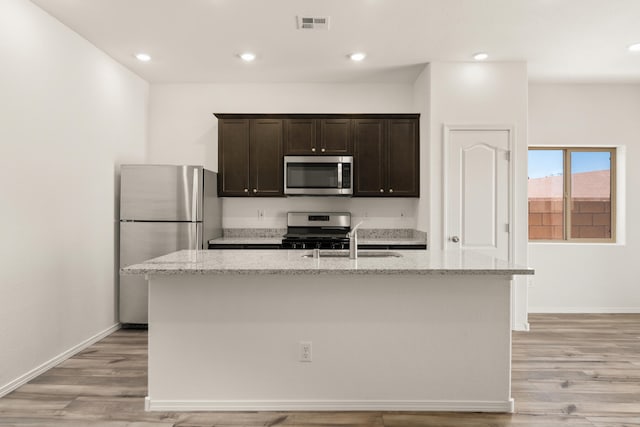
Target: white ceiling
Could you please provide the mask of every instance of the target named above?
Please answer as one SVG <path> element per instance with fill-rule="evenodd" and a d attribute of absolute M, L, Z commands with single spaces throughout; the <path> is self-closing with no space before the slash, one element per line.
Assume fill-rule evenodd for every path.
<path fill-rule="evenodd" d="M 531 80 L 552 81 L 640 82 L 640 54 L 627 52 L 627 45 L 640 42 L 640 0 L 31 0 L 36 4 L 151 83 L 189 82 L 412 82 L 426 63 L 436 61 L 469 61 L 473 52 L 488 51 L 491 61 L 527 61 Z M 297 30 L 296 15 L 331 16 L 330 31 Z M 361 63 L 352 63 L 346 55 L 355 51 L 365 51 L 369 56 Z M 245 50 L 257 53 L 257 60 L 247 65 L 236 56 Z M 132 54 L 143 51 L 154 58 L 148 64 L 137 61 Z"/>

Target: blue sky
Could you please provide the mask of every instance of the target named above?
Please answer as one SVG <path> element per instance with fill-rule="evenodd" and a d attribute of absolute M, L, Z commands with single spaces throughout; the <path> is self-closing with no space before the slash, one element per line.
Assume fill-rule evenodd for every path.
<path fill-rule="evenodd" d="M 562 174 L 563 164 L 563 150 L 529 150 L 528 153 L 529 158 L 528 163 L 528 174 L 529 178 L 537 178 Z M 571 160 L 572 168 L 572 173 L 577 173 L 601 170 L 610 170 L 610 152 L 573 152 Z"/>

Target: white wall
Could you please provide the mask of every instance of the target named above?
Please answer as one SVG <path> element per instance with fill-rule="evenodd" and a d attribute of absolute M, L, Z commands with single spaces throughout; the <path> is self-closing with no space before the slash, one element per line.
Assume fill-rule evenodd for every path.
<path fill-rule="evenodd" d="M 640 185 L 640 170 L 637 160 L 640 156 L 640 85 L 568 84 L 531 84 L 529 89 L 530 99 L 529 107 L 530 145 L 620 146 L 618 161 L 618 244 L 529 243 L 530 265 L 536 269 L 529 292 L 530 312 L 640 312 L 640 283 L 636 269 L 640 247 L 640 227 L 637 220 L 640 216 L 640 199 L 635 196 Z"/>
<path fill-rule="evenodd" d="M 442 247 L 442 210 L 438 207 L 442 206 L 442 145 L 444 125 L 511 125 L 515 127 L 516 161 L 519 173 L 516 177 L 516 193 L 520 196 L 516 203 L 517 208 L 515 215 L 518 223 L 515 231 L 517 239 L 523 242 L 522 247 L 516 248 L 516 262 L 526 262 L 526 257 L 518 256 L 522 253 L 526 254 L 526 225 L 527 205 L 526 190 L 527 90 L 527 71 L 525 62 L 513 63 L 431 63 L 430 68 L 431 82 L 430 177 L 431 213 L 432 247 Z"/>
<path fill-rule="evenodd" d="M 421 200 L 418 209 L 418 228 L 429 230 L 431 249 L 443 248 L 443 194 L 442 189 L 443 125 L 505 125 L 513 127 L 515 134 L 515 145 L 512 157 L 516 167 L 515 186 L 515 210 L 512 231 L 515 235 L 514 262 L 523 265 L 527 265 L 527 182 L 526 178 L 527 116 L 527 68 L 525 62 L 491 63 L 445 63 L 433 62 L 416 81 L 415 90 L 416 105 L 427 111 L 429 118 L 429 141 L 422 141 L 428 145 L 428 150 L 422 149 L 427 156 L 423 163 L 428 162 L 428 176 L 423 176 L 423 195 L 430 200 Z M 519 277 L 514 282 L 514 329 L 527 329 L 527 297 L 526 280 Z M 429 100 L 428 107 L 422 103 L 424 98 Z M 422 223 L 429 220 L 428 226 Z"/>
<path fill-rule="evenodd" d="M 431 170 L 430 166 L 431 146 L 430 142 L 431 128 L 431 68 L 428 64 L 423 70 L 414 83 L 413 88 L 413 99 L 415 111 L 421 113 L 420 120 L 420 180 L 421 196 L 417 203 L 416 212 L 416 228 L 420 230 L 429 230 L 431 222 L 431 200 L 430 196 L 431 186 L 430 182 Z M 432 238 L 431 233 L 428 233 L 428 241 Z"/>
<path fill-rule="evenodd" d="M 0 261 L 0 395 L 35 368 L 117 323 L 114 265 L 116 217 L 115 170 L 118 163 L 145 160 L 148 84 L 28 1 L 22 0 L 3 0 L 0 4 L 0 213 Z"/>
<path fill-rule="evenodd" d="M 413 102 L 413 89 L 411 84 L 153 84 L 150 91 L 149 150 L 149 162 L 173 164 L 204 164 L 207 168 L 217 171 L 217 120 L 212 113 L 416 113 Z M 223 205 L 223 227 L 286 228 L 285 212 L 296 210 L 347 210 L 354 214 L 354 222 L 367 216 L 364 228 L 415 228 L 417 199 L 376 199 L 305 197 L 301 198 L 225 198 Z M 258 217 L 258 210 L 264 211 L 264 217 Z M 427 194 L 428 189 L 424 189 L 421 194 Z"/>

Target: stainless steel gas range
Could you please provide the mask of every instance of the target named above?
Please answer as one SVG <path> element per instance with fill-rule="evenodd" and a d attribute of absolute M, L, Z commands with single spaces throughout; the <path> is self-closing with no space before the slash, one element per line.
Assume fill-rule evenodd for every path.
<path fill-rule="evenodd" d="M 351 214 L 347 212 L 289 212 L 287 215 L 287 233 L 283 236 L 282 245 L 282 249 L 349 249 L 349 240 L 347 235 L 351 228 Z"/>

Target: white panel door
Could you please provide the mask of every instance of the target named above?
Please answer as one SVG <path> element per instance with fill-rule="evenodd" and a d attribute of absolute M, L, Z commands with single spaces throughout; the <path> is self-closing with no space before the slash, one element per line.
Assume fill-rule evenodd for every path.
<path fill-rule="evenodd" d="M 448 136 L 448 148 L 446 182 L 446 207 L 445 248 L 450 249 L 459 249 L 472 250 L 506 260 L 510 260 L 509 242 L 509 195 L 510 189 L 509 130 L 450 130 Z"/>

